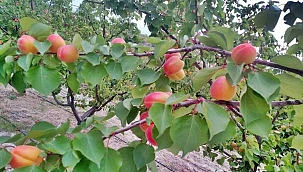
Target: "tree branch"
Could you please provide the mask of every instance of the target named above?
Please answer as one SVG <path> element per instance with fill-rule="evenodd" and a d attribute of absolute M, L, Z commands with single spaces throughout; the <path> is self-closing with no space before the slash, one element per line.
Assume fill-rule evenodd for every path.
<path fill-rule="evenodd" d="M 303 70 L 300 70 L 287 67 L 283 66 L 280 65 L 275 63 L 262 60 L 260 60 L 256 59 L 253 63 L 255 64 L 259 64 L 272 67 L 275 68 L 281 69 L 287 71 L 297 74 L 301 76 L 303 76 Z"/>

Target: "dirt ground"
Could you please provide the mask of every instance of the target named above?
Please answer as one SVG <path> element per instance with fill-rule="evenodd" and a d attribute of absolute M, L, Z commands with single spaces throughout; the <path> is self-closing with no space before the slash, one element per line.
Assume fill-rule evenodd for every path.
<path fill-rule="evenodd" d="M 55 125 L 58 125 L 66 121 L 67 117 L 71 121 L 71 125 L 76 126 L 76 121 L 70 112 L 70 109 L 66 109 L 63 107 L 55 104 L 54 100 L 50 97 L 45 97 L 32 90 L 27 90 L 23 96 L 19 95 L 10 87 L 5 88 L 0 85 L 0 135 L 12 135 L 16 133 L 22 132 L 26 133 L 33 124 L 37 121 L 47 121 Z M 205 172 L 216 171 L 221 172 L 230 171 L 227 163 L 221 166 L 213 162 L 207 157 L 203 157 L 202 152 L 194 152 L 190 153 L 183 158 L 180 156 L 175 156 L 171 153 L 165 150 L 156 152 L 156 162 L 159 172 Z M 108 144 L 110 148 L 118 149 L 126 145 L 136 138 L 131 132 L 126 132 L 124 135 L 120 134 L 115 137 L 110 139 Z M 108 125 L 119 125 L 120 122 L 115 118 L 108 121 Z M 100 113 L 96 115 L 102 115 L 102 111 Z"/>

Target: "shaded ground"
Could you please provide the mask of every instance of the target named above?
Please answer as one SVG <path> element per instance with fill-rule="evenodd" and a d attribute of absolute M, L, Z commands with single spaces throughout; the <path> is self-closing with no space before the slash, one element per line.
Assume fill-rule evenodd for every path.
<path fill-rule="evenodd" d="M 55 125 L 58 125 L 65 122 L 68 117 L 71 121 L 71 125 L 76 126 L 76 121 L 68 109 L 64 109 L 62 106 L 56 105 L 52 99 L 48 97 L 43 97 L 36 92 L 31 90 L 27 90 L 26 94 L 21 96 L 15 93 L 11 87 L 5 88 L 0 85 L 0 135 L 11 135 L 15 133 L 24 132 L 25 134 L 36 121 L 47 121 Z M 162 150 L 156 153 L 156 163 L 160 172 L 189 172 L 230 171 L 227 164 L 221 166 L 213 162 L 208 158 L 203 156 L 201 152 L 194 152 L 190 153 L 183 158 L 179 156 L 175 156 L 171 153 L 165 150 Z M 126 132 L 124 135 L 120 134 L 110 139 L 105 141 L 108 146 L 115 149 L 125 146 L 130 142 L 137 138 L 130 132 Z M 109 126 L 118 125 L 119 127 L 119 121 L 116 119 L 111 119 L 108 123 Z M 102 115 L 102 111 L 101 113 L 97 115 Z"/>

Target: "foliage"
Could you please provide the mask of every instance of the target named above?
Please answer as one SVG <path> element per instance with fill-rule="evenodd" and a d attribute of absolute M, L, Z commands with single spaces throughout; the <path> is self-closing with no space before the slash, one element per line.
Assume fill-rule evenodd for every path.
<path fill-rule="evenodd" d="M 152 1 L 119 1 L 107 0 L 94 2 L 85 0 L 75 12 L 68 1 L 57 1 L 42 1 L 34 5 L 29 2 L 0 1 L 1 10 L 5 6 L 9 9 L 1 11 L 1 31 L 0 39 L 4 42 L 0 47 L 0 82 L 6 86 L 10 84 L 21 94 L 28 88 L 32 88 L 45 95 L 51 94 L 59 105 L 70 107 L 79 125 L 71 129 L 69 120 L 57 127 L 44 121 L 35 124 L 25 136 L 0 137 L 0 143 L 26 144 L 37 145 L 43 152 L 44 162 L 39 167 L 33 166 L 15 170 L 48 171 L 83 171 L 88 169 L 92 171 L 144 171 L 152 166 L 157 150 L 166 149 L 175 153 L 182 152 L 183 156 L 192 151 L 199 150 L 214 160 L 220 154 L 226 155 L 216 161 L 222 164 L 226 158 L 233 171 L 257 171 L 258 167 L 270 171 L 302 171 L 302 148 L 303 100 L 302 22 L 294 23 L 294 19 L 302 19 L 302 12 L 297 9 L 303 5 L 299 2 L 288 2 L 283 10 L 291 9 L 285 19 L 290 26 L 285 33 L 284 40 L 288 44 L 292 41 L 296 42 L 283 50 L 268 30 L 273 30 L 282 11 L 272 2 L 266 4 L 262 2 L 246 6 L 233 1 L 198 1 L 192 0 Z M 75 63 L 64 63 L 57 58 L 57 54 L 48 52 L 49 42 L 45 41 L 46 37 L 56 31 L 61 34 L 69 44 L 75 45 L 80 52 L 80 57 Z M 238 92 L 233 102 L 210 99 L 209 89 L 214 79 L 222 75 L 226 76 L 233 85 L 238 84 Z M 167 78 L 162 68 L 165 54 L 181 52 L 186 77 L 179 81 L 172 81 Z M 259 49 L 258 58 L 251 64 L 236 65 L 230 58 L 232 48 L 241 43 L 249 41 Z M 137 121 L 140 113 L 147 111 L 143 104 L 143 98 L 153 91 L 173 92 L 165 104 L 155 103 L 149 110 L 149 118 Z M 104 140 L 129 129 L 139 138 L 123 148 L 115 150 L 104 144 Z M 16 40 L 23 34 L 28 34 L 39 40 L 34 44 L 40 54 L 23 54 L 17 49 Z M 145 22 L 151 32 L 151 37 L 140 39 L 138 30 L 131 20 L 139 18 L 145 14 Z M 0 149 L 0 169 L 5 168 L 11 156 L 5 148 Z M 121 126 L 107 127 L 106 121 L 116 115 L 121 122 Z M 121 36 L 125 38 L 127 44 L 111 44 L 110 39 Z M 66 102 L 60 101 L 57 97 L 61 90 L 66 90 Z M 144 122 L 150 125 L 146 134 L 138 128 Z M 102 109 L 108 110 L 105 116 L 92 116 Z M 87 107 L 85 114 L 79 114 L 76 107 Z M 158 146 L 153 148 L 148 141 L 155 141 Z M 19 21 L 4 19 L 12 16 Z M 269 22 L 268 18 L 276 19 Z M 84 98 L 78 99 L 79 94 Z"/>

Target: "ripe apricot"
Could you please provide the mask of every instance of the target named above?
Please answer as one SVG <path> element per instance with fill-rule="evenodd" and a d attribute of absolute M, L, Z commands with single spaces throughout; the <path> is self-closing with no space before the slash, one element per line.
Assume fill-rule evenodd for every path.
<path fill-rule="evenodd" d="M 171 94 L 170 92 L 153 92 L 151 93 L 146 96 L 145 96 L 144 100 L 144 104 L 147 109 L 149 109 L 152 105 L 154 103 L 160 103 L 165 104 L 166 101 Z"/>
<path fill-rule="evenodd" d="M 163 66 L 164 72 L 168 75 L 174 74 L 178 72 L 184 67 L 184 63 L 180 58 L 179 56 L 171 56 L 164 64 Z"/>
<path fill-rule="evenodd" d="M 65 41 L 64 40 L 60 35 L 56 34 L 52 34 L 48 36 L 47 39 L 49 41 L 52 43 L 51 48 L 50 46 L 49 51 L 53 53 L 57 53 L 57 51 L 59 48 L 60 47 L 66 45 Z"/>
<path fill-rule="evenodd" d="M 115 38 L 111 41 L 112 44 L 121 43 L 119 44 L 124 44 L 125 42 L 123 38 Z"/>
<path fill-rule="evenodd" d="M 38 148 L 34 146 L 24 145 L 19 145 L 21 146 L 16 146 L 15 148 L 11 150 L 12 160 L 11 158 L 10 164 L 12 168 L 19 168 L 27 166 L 30 166 L 34 164 L 38 166 L 43 161 L 43 157 L 40 157 L 41 150 Z"/>
<path fill-rule="evenodd" d="M 145 132 L 149 126 L 146 122 L 142 123 L 140 125 L 141 130 Z M 140 116 L 140 120 L 142 120 L 148 117 L 149 116 L 148 112 L 143 112 Z"/>
<path fill-rule="evenodd" d="M 219 100 L 224 100 L 228 101 L 232 99 L 236 94 L 237 88 L 237 86 L 232 86 L 227 80 L 225 76 L 220 76 L 214 81 L 210 88 L 210 93 L 213 98 Z"/>
<path fill-rule="evenodd" d="M 231 57 L 233 61 L 237 64 L 243 64 L 241 63 L 249 64 L 253 62 L 256 58 L 257 53 L 255 47 L 253 46 L 249 43 L 244 43 L 235 47 L 232 51 Z"/>
<path fill-rule="evenodd" d="M 152 131 L 154 127 L 154 124 L 151 124 L 147 129 L 145 133 L 145 134 L 147 141 L 149 141 L 153 146 L 157 146 L 157 142 L 154 140 L 153 135 L 153 131 Z"/>
<path fill-rule="evenodd" d="M 179 56 L 179 58 L 181 58 L 181 54 L 179 53 L 168 53 L 164 55 L 166 61 L 167 60 L 171 57 L 174 56 Z M 174 49 L 169 49 L 172 50 L 176 50 Z"/>
<path fill-rule="evenodd" d="M 180 71 L 174 74 L 168 75 L 166 76 L 170 79 L 176 81 L 182 80 L 185 76 L 185 73 L 183 69 L 180 70 Z"/>
<path fill-rule="evenodd" d="M 62 46 L 58 49 L 57 54 L 58 58 L 62 61 L 69 63 L 74 62 L 79 58 L 79 52 L 75 46 L 73 45 L 66 45 Z"/>
<path fill-rule="evenodd" d="M 28 35 L 24 35 L 20 37 L 17 41 L 17 45 L 20 51 L 24 54 L 30 54 L 28 53 L 37 54 L 38 52 L 38 51 L 36 47 L 34 45 L 35 38 L 31 37 L 33 36 Z"/>

